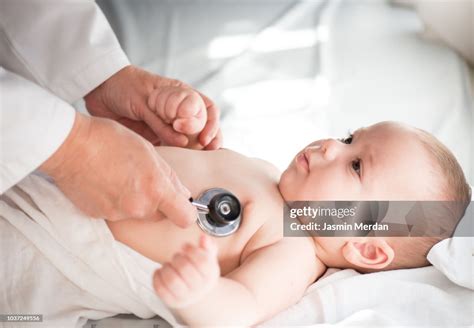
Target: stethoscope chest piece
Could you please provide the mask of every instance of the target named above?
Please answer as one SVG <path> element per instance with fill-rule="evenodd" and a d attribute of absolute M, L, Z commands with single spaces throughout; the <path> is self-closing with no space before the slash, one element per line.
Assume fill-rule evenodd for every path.
<path fill-rule="evenodd" d="M 197 206 L 198 212 L 198 224 L 202 230 L 214 236 L 218 236 L 220 237 L 227 236 L 233 233 L 239 228 L 241 221 L 241 206 L 239 200 L 233 194 L 226 190 L 221 188 L 213 188 L 205 191 L 194 201 L 191 199 L 193 205 Z"/>

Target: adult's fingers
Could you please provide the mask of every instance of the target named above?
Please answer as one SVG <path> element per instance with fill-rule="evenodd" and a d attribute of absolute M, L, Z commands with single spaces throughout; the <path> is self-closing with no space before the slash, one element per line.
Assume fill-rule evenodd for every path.
<path fill-rule="evenodd" d="M 195 208 L 189 202 L 188 198 L 184 197 L 180 194 L 174 193 L 174 195 L 170 194 L 163 196 L 158 203 L 158 208 L 160 212 L 173 222 L 180 227 L 185 228 L 194 223 L 197 217 L 197 213 Z"/>
<path fill-rule="evenodd" d="M 138 121 L 123 117 L 116 120 L 118 121 L 118 122 L 135 132 L 140 135 L 151 143 L 155 145 L 160 142 L 159 138 L 156 134 L 146 123 L 142 121 Z"/>
<path fill-rule="evenodd" d="M 213 150 L 221 148 L 222 146 L 223 139 L 221 130 L 219 129 L 217 134 L 215 138 L 203 149 L 208 150 Z"/>
<path fill-rule="evenodd" d="M 163 173 L 162 182 L 157 186 L 158 190 L 157 209 L 160 212 L 177 225 L 184 228 L 195 222 L 197 215 L 196 209 L 191 204 L 189 201 L 190 193 L 181 183 L 174 172 L 158 155 L 157 157 L 159 165 Z"/>

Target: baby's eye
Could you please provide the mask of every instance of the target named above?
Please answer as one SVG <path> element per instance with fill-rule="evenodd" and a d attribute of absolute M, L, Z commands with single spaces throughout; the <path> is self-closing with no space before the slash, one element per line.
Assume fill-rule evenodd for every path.
<path fill-rule="evenodd" d="M 353 135 L 351 132 L 348 137 L 339 139 L 342 142 L 346 144 L 351 144 L 353 139 Z"/>
<path fill-rule="evenodd" d="M 360 168 L 361 160 L 359 159 L 355 159 L 357 160 L 352 161 L 352 168 L 360 177 Z"/>

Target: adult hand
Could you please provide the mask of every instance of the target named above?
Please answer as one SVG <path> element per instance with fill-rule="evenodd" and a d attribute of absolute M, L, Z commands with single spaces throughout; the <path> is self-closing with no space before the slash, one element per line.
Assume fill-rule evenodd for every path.
<path fill-rule="evenodd" d="M 77 207 L 90 216 L 114 220 L 131 218 L 146 219 L 160 219 L 165 216 L 181 227 L 185 227 L 194 222 L 197 216 L 196 209 L 189 203 L 190 192 L 179 181 L 174 172 L 156 152 L 153 145 L 129 129 L 109 119 L 89 117 L 77 113 L 73 129 L 63 144 L 39 169 L 51 176 L 62 191 Z"/>
<path fill-rule="evenodd" d="M 172 87 L 192 89 L 187 85 L 179 81 L 155 75 L 134 66 L 126 66 L 84 97 L 87 109 L 92 115 L 116 120 L 141 135 L 155 145 L 162 143 L 174 146 L 186 147 L 189 142 L 188 137 L 183 133 L 174 129 L 172 124 L 158 114 L 155 108 L 148 107 L 148 99 L 154 90 Z M 204 95 L 199 93 L 207 110 L 207 120 L 204 127 L 198 136 L 198 140 L 204 149 L 210 150 L 219 148 L 222 143 L 222 136 L 219 126 L 219 111 L 212 101 Z"/>

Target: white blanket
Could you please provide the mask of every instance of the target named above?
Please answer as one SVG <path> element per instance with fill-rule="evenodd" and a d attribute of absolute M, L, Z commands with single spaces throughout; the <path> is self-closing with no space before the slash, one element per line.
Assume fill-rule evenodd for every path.
<path fill-rule="evenodd" d="M 277 326 L 306 325 L 328 323 L 346 326 L 372 326 L 377 327 L 393 325 L 400 326 L 468 326 L 473 324 L 472 314 L 474 303 L 474 293 L 470 290 L 456 285 L 433 267 L 366 274 L 360 274 L 352 270 L 330 271 L 330 275 L 318 281 L 309 288 L 304 298 L 297 304 L 267 322 L 262 326 Z"/>
<path fill-rule="evenodd" d="M 103 220 L 92 220 L 77 210 L 54 185 L 37 176 L 30 176 L 0 197 L 0 257 L 2 261 L 0 268 L 0 314 L 43 314 L 43 324 L 31 323 L 31 327 L 82 327 L 88 319 L 99 319 L 121 313 L 132 313 L 141 318 L 151 318 L 157 313 L 173 324 L 174 318 L 154 293 L 151 284 L 151 273 L 159 265 L 142 257 L 139 263 L 116 242 Z M 18 322 L 12 326 L 18 327 Z"/>

